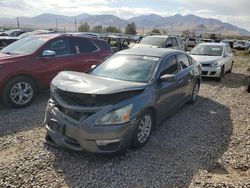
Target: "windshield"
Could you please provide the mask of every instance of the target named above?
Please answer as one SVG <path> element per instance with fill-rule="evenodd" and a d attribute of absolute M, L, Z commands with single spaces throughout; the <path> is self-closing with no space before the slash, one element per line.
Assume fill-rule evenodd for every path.
<path fill-rule="evenodd" d="M 140 42 L 140 44 L 146 44 L 155 46 L 163 48 L 165 47 L 166 39 L 167 38 L 159 37 L 144 37 Z"/>
<path fill-rule="evenodd" d="M 192 50 L 190 54 L 193 55 L 198 55 L 213 56 L 220 56 L 222 55 L 223 47 L 224 46 L 212 45 L 199 45 L 197 46 Z"/>
<path fill-rule="evenodd" d="M 1 50 L 1 53 L 7 54 L 11 54 L 26 55 L 34 53 L 37 49 L 41 47 L 44 43 L 48 41 L 48 39 L 43 38 L 31 37 L 28 37 L 21 39 L 13 43 Z"/>
<path fill-rule="evenodd" d="M 159 58 L 155 57 L 144 56 L 128 55 L 115 55 L 105 61 L 93 70 L 90 74 L 96 75 L 98 76 L 111 78 L 121 80 L 136 82 L 141 82 L 145 83 L 149 81 L 153 74 L 156 66 L 159 60 Z"/>

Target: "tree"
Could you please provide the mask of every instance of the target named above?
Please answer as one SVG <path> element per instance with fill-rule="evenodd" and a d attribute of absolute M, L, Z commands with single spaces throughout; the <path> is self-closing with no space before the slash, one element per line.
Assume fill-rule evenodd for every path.
<path fill-rule="evenodd" d="M 102 33 L 103 31 L 102 25 L 98 25 L 94 27 L 93 27 L 92 31 L 98 33 Z"/>
<path fill-rule="evenodd" d="M 133 21 L 132 23 L 126 25 L 128 26 L 125 28 L 125 34 L 134 35 L 137 33 L 136 30 L 136 25 Z"/>
<path fill-rule="evenodd" d="M 183 36 L 188 37 L 191 35 L 191 31 L 187 30 L 184 30 L 182 33 Z"/>
<path fill-rule="evenodd" d="M 154 29 L 150 32 L 153 33 L 160 34 L 160 30 L 158 29 Z"/>
<path fill-rule="evenodd" d="M 113 26 L 109 26 L 106 28 L 106 32 L 113 33 L 121 33 L 121 30 L 118 28 Z"/>
<path fill-rule="evenodd" d="M 78 31 L 81 32 L 89 32 L 90 31 L 90 27 L 88 23 L 86 21 L 84 24 L 80 23 L 82 24 L 78 27 Z"/>

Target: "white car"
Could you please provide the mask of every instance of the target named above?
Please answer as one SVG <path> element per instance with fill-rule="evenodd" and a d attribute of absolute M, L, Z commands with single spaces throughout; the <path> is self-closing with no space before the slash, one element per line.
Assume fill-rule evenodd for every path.
<path fill-rule="evenodd" d="M 224 43 L 199 43 L 190 53 L 190 54 L 196 61 L 202 65 L 202 76 L 207 77 L 214 77 L 218 79 L 219 81 L 223 77 L 226 72 L 231 72 L 233 67 L 233 54 L 229 45 Z"/>
<path fill-rule="evenodd" d="M 183 43 L 182 38 L 176 37 L 177 36 L 159 35 L 155 35 L 151 36 L 147 36 L 143 38 L 142 39 L 139 43 L 134 45 L 132 48 L 170 48 L 178 50 L 180 50 L 184 51 L 185 49 L 185 47 Z"/>

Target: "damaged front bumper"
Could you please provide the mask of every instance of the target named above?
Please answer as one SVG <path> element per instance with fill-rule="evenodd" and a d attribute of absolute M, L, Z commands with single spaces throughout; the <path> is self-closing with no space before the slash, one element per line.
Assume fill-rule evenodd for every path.
<path fill-rule="evenodd" d="M 85 151 L 97 153 L 110 153 L 119 151 L 124 149 L 130 146 L 133 136 L 135 129 L 136 123 L 135 119 L 127 123 L 118 125 L 95 125 L 95 120 L 100 114 L 104 114 L 110 108 L 106 106 L 102 107 L 83 107 L 68 105 L 62 101 L 58 97 L 56 101 L 50 99 L 47 106 L 45 118 L 45 124 L 47 131 L 46 142 L 53 145 L 63 147 L 77 151 Z"/>

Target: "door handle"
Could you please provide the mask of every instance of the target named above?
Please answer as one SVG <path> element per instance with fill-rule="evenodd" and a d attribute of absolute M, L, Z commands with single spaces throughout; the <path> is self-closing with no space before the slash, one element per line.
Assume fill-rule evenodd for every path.
<path fill-rule="evenodd" d="M 183 82 L 183 79 L 179 79 L 178 81 L 178 85 L 179 84 Z"/>

